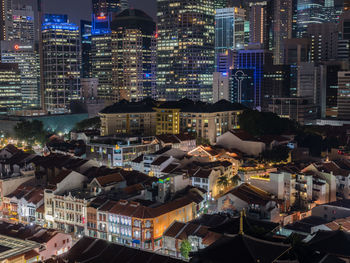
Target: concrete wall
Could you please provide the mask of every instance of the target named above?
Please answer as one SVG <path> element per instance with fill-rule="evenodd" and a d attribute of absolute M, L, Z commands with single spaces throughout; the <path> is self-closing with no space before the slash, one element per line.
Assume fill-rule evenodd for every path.
<path fill-rule="evenodd" d="M 244 141 L 239 138 L 230 132 L 227 132 L 217 138 L 217 145 L 227 148 L 232 148 L 237 149 L 244 153 L 248 155 L 252 155 L 257 156 L 263 151 L 265 150 L 265 145 L 263 142 L 253 141 Z"/>
<path fill-rule="evenodd" d="M 328 220 L 333 220 L 341 218 L 349 217 L 350 215 L 350 209 L 348 208 L 339 207 L 328 205 L 320 205 L 322 206 L 317 206 L 312 209 L 312 216 L 316 216 L 321 217 Z"/>

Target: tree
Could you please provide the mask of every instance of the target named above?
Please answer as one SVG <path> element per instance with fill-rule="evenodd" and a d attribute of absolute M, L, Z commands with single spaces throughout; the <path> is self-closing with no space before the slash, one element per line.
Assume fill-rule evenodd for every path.
<path fill-rule="evenodd" d="M 230 180 L 232 185 L 238 185 L 238 184 L 240 180 L 239 175 L 237 174 L 233 176 L 233 178 L 232 176 Z"/>
<path fill-rule="evenodd" d="M 319 135 L 311 132 L 305 131 L 307 132 L 302 132 L 298 134 L 295 138 L 298 144 L 298 147 L 302 147 L 309 148 L 310 154 L 313 156 L 320 156 L 322 150 L 323 142 L 322 136 Z"/>
<path fill-rule="evenodd" d="M 219 177 L 217 181 L 217 185 L 219 186 L 226 187 L 229 185 L 229 181 L 227 176 L 223 175 Z"/>
<path fill-rule="evenodd" d="M 292 120 L 284 118 L 280 118 L 279 116 L 274 113 L 270 112 L 261 112 L 254 110 L 245 110 L 239 117 L 239 124 L 242 129 L 254 136 L 268 135 L 272 135 L 281 134 L 285 132 L 293 132 L 297 130 L 298 126 L 296 122 Z"/>
<path fill-rule="evenodd" d="M 287 161 L 287 160 L 289 156 L 289 151 L 290 151 L 288 147 L 283 145 L 279 145 L 281 146 L 277 146 L 270 150 L 266 150 L 262 152 L 261 156 L 264 161 L 271 162 L 276 162 Z"/>
<path fill-rule="evenodd" d="M 196 140 L 196 145 L 210 145 L 210 141 L 208 139 L 201 137 L 197 137 Z"/>
<path fill-rule="evenodd" d="M 100 117 L 93 117 L 95 118 L 86 119 L 79 122 L 75 124 L 75 130 L 80 130 L 95 129 L 99 129 L 101 126 L 101 122 Z"/>
<path fill-rule="evenodd" d="M 186 239 L 187 240 L 183 240 L 181 243 L 180 251 L 183 258 L 184 257 L 186 259 L 190 258 L 189 257 L 189 253 L 191 252 L 192 248 L 192 247 L 189 241 Z"/>
<path fill-rule="evenodd" d="M 47 133 L 44 129 L 43 123 L 41 121 L 37 120 L 30 121 L 26 120 L 22 120 L 24 121 L 18 122 L 14 128 L 15 136 L 18 140 L 25 141 L 30 145 L 31 145 L 36 141 L 42 144 L 46 143 L 46 137 Z"/>

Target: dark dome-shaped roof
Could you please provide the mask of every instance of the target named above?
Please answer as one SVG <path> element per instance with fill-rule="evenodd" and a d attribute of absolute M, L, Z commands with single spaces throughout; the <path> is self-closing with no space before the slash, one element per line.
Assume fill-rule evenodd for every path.
<path fill-rule="evenodd" d="M 152 18 L 143 11 L 138 9 L 127 9 L 115 16 L 111 24 L 112 31 L 113 30 L 115 30 L 121 27 L 126 28 L 138 28 L 145 31 L 150 34 L 153 34 L 155 30 L 155 23 Z"/>
<path fill-rule="evenodd" d="M 129 17 L 142 18 L 153 21 L 152 18 L 143 11 L 138 9 L 136 9 L 130 8 L 132 9 L 127 9 L 123 11 L 116 16 L 116 18 Z"/>

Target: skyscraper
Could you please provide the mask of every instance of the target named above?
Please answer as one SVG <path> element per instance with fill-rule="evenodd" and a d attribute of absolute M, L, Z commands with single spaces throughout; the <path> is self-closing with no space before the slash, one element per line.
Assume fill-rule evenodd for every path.
<path fill-rule="evenodd" d="M 0 4 L 0 40 L 11 40 L 12 32 L 13 31 L 12 24 L 12 0 L 1 0 Z"/>
<path fill-rule="evenodd" d="M 35 19 L 34 12 L 31 6 L 21 5 L 17 5 L 19 6 L 15 6 L 14 5 L 12 18 L 13 24 L 12 29 L 13 27 L 12 35 L 11 39 L 16 40 L 26 41 L 34 44 L 35 42 Z"/>
<path fill-rule="evenodd" d="M 268 64 L 272 65 L 272 54 L 268 51 L 261 49 L 249 49 L 247 50 L 239 50 L 237 56 L 235 63 L 235 70 L 242 70 L 246 69 L 253 70 L 253 75 L 254 86 L 252 91 L 253 95 L 253 102 L 251 103 L 252 107 L 257 109 L 261 109 L 262 97 L 263 72 L 264 64 Z"/>
<path fill-rule="evenodd" d="M 93 14 L 98 15 L 102 14 L 100 13 L 106 14 L 111 13 L 115 13 L 115 14 L 124 10 L 128 8 L 128 0 L 92 0 L 92 8 Z"/>
<path fill-rule="evenodd" d="M 155 84 L 156 76 L 155 72 L 156 60 L 156 46 L 155 41 L 156 25 L 152 18 L 140 10 L 134 9 L 127 9 L 116 16 L 112 22 L 111 28 L 112 30 L 112 61 L 113 83 L 113 100 L 118 101 L 124 99 L 131 101 L 138 101 L 148 97 L 155 97 Z"/>
<path fill-rule="evenodd" d="M 319 24 L 325 22 L 326 15 L 324 11 L 324 0 L 297 0 L 297 37 L 302 38 L 307 31 L 307 29 L 308 25 L 317 23 Z"/>
<path fill-rule="evenodd" d="M 5 63 L 7 64 L 0 63 L 0 95 L 1 93 L 0 100 L 0 114 L 5 114 L 12 110 L 20 110 L 22 106 L 21 85 L 20 72 L 17 64 L 11 64 Z"/>
<path fill-rule="evenodd" d="M 98 79 L 98 98 L 102 100 L 110 100 L 112 99 L 111 95 L 113 94 L 112 89 L 112 55 L 111 30 L 110 26 L 112 18 L 112 14 L 106 14 L 108 15 L 99 16 L 93 15 L 92 27 L 91 46 L 91 65 L 92 77 Z"/>
<path fill-rule="evenodd" d="M 21 106 L 25 109 L 30 108 L 36 108 L 40 106 L 39 67 L 39 56 L 35 44 L 35 17 L 31 6 L 13 4 L 11 11 L 12 17 L 11 36 L 6 40 L 2 40 L 0 49 L 1 55 L 1 63 L 17 63 L 21 78 L 21 92 L 23 105 Z"/>
<path fill-rule="evenodd" d="M 121 11 L 128 7 L 128 0 L 92 0 L 92 15 L 91 48 L 91 67 L 92 77 L 98 79 L 98 98 L 104 100 L 113 100 L 112 95 L 113 95 L 112 82 L 112 54 L 111 31 L 111 23 L 114 16 Z"/>
<path fill-rule="evenodd" d="M 249 18 L 250 26 L 250 43 L 258 43 L 263 46 L 268 46 L 268 37 L 267 16 L 267 3 L 265 2 L 258 2 L 256 3 L 252 3 L 250 6 Z"/>
<path fill-rule="evenodd" d="M 274 41 L 273 45 L 274 53 L 274 64 L 283 64 L 283 53 L 284 49 L 283 45 L 284 43 L 284 39 L 288 39 L 292 37 L 292 32 L 293 10 L 293 0 L 280 0 L 278 1 L 274 1 L 273 24 L 273 32 L 274 36 L 273 37 Z"/>
<path fill-rule="evenodd" d="M 232 8 L 217 9 L 215 16 L 215 50 L 216 58 L 218 53 L 225 53 L 228 49 L 232 50 L 237 49 L 244 49 L 244 28 L 245 14 L 245 10 L 240 8 L 235 7 Z"/>
<path fill-rule="evenodd" d="M 90 21 L 81 20 L 80 24 L 80 28 L 81 48 L 82 57 L 81 74 L 81 78 L 91 78 L 92 74 L 91 55 L 91 36 L 92 26 Z"/>
<path fill-rule="evenodd" d="M 0 41 L 1 63 L 15 63 L 18 65 L 18 69 L 20 73 L 20 86 L 21 90 L 20 91 L 22 98 L 22 108 L 25 109 L 34 108 L 38 108 L 40 104 L 39 69 L 38 59 L 37 54 L 35 50 L 34 42 L 15 40 L 11 41 Z"/>
<path fill-rule="evenodd" d="M 338 113 L 337 115 L 338 119 L 345 120 L 349 120 L 350 118 L 350 89 L 349 85 L 350 81 L 350 71 L 342 71 L 338 72 L 338 92 L 337 101 Z"/>
<path fill-rule="evenodd" d="M 44 80 L 45 102 L 46 110 L 55 113 L 63 113 L 69 111 L 69 105 L 71 100 L 78 99 L 80 98 L 80 43 L 79 26 L 69 22 L 66 15 L 51 15 L 45 15 L 42 27 L 43 55 Z"/>
<path fill-rule="evenodd" d="M 160 98 L 170 100 L 176 100 L 185 97 L 195 100 L 211 101 L 212 95 L 212 74 L 214 70 L 214 0 L 180 0 L 175 3 L 171 0 L 158 0 L 157 5 L 158 26 L 157 53 L 158 60 L 157 79 L 157 88 Z"/>
<path fill-rule="evenodd" d="M 306 35 L 311 41 L 311 48 L 310 50 L 311 54 L 310 61 L 324 61 L 333 60 L 337 58 L 338 44 L 339 33 L 338 29 L 337 24 L 333 23 L 323 23 L 321 24 L 311 24 L 308 26 Z"/>

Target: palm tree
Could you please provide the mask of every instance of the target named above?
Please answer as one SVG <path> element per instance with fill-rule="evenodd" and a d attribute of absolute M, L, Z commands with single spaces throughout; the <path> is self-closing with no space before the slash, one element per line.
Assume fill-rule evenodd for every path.
<path fill-rule="evenodd" d="M 227 176 L 225 175 L 223 175 L 219 177 L 217 181 L 217 185 L 222 187 L 224 188 L 228 186 L 229 185 L 229 181 Z"/>
<path fill-rule="evenodd" d="M 240 180 L 240 178 L 238 174 L 234 175 L 233 177 L 231 177 L 230 181 L 232 185 L 238 185 L 238 184 Z"/>

